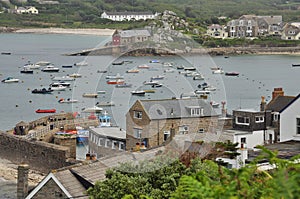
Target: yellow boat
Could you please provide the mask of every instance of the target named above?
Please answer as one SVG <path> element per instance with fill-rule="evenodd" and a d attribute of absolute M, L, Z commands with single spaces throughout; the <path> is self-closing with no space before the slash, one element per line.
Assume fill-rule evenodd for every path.
<path fill-rule="evenodd" d="M 155 93 L 155 90 L 144 90 L 146 94 L 147 93 Z"/>

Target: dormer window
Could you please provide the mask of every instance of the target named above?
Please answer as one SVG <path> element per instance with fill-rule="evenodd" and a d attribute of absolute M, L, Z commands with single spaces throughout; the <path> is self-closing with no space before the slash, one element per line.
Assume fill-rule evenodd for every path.
<path fill-rule="evenodd" d="M 142 119 L 142 111 L 134 111 L 134 118 L 138 119 Z"/>
<path fill-rule="evenodd" d="M 183 126 L 179 126 L 179 134 L 184 135 L 182 134 L 187 134 L 189 130 L 189 127 L 186 125 L 181 125 Z"/>
<path fill-rule="evenodd" d="M 197 106 L 189 106 L 186 108 L 190 109 L 190 115 L 193 116 L 204 116 L 204 111 L 203 107 Z"/>
<path fill-rule="evenodd" d="M 250 123 L 250 118 L 249 117 L 245 117 L 237 116 L 236 119 L 236 124 L 243 125 L 249 125 Z"/>
<path fill-rule="evenodd" d="M 255 118 L 255 122 L 258 123 L 263 123 L 264 121 L 264 116 L 256 116 Z"/>

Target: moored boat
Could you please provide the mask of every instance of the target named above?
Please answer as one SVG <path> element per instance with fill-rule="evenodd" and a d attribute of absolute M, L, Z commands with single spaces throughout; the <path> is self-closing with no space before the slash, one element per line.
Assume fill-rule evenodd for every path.
<path fill-rule="evenodd" d="M 158 60 L 150 60 L 149 63 L 160 63 L 160 61 Z"/>
<path fill-rule="evenodd" d="M 94 107 L 84 108 L 83 107 L 82 112 L 93 113 L 99 113 L 104 110 L 103 109 L 103 108 L 95 106 Z"/>
<path fill-rule="evenodd" d="M 121 62 L 113 62 L 112 65 L 122 65 L 126 62 L 123 61 L 119 61 Z"/>
<path fill-rule="evenodd" d="M 54 91 L 52 90 L 49 88 L 50 89 L 43 88 L 41 89 L 36 89 L 32 90 L 32 93 L 35 94 L 50 94 Z"/>
<path fill-rule="evenodd" d="M 110 75 L 106 76 L 106 79 L 124 79 L 124 76 L 121 76 L 118 72 L 117 75 Z"/>
<path fill-rule="evenodd" d="M 47 61 L 39 61 L 34 64 L 36 65 L 43 66 L 47 66 L 51 64 L 51 62 Z"/>
<path fill-rule="evenodd" d="M 20 73 L 29 74 L 33 74 L 33 70 L 32 70 L 29 68 L 24 67 L 20 72 Z"/>
<path fill-rule="evenodd" d="M 60 69 L 52 65 L 47 65 L 46 67 L 41 70 L 41 71 L 46 72 L 59 72 Z"/>
<path fill-rule="evenodd" d="M 91 98 L 97 98 L 98 96 L 98 94 L 96 93 L 85 93 L 81 96 Z"/>
<path fill-rule="evenodd" d="M 30 63 L 25 64 L 23 67 L 27 69 L 39 69 L 40 67 L 41 66 L 37 64 L 33 64 L 29 62 Z"/>
<path fill-rule="evenodd" d="M 11 52 L 1 52 L 2 55 L 11 55 Z"/>
<path fill-rule="evenodd" d="M 146 92 L 143 90 L 139 90 L 141 91 L 131 91 L 131 94 L 134 95 L 140 96 L 144 96 Z"/>
<path fill-rule="evenodd" d="M 67 75 L 68 76 L 56 76 L 51 79 L 54 81 L 73 81 L 76 79 L 72 77 L 71 77 Z"/>
<path fill-rule="evenodd" d="M 132 87 L 132 84 L 124 83 L 122 84 L 118 84 L 114 87 L 119 88 L 128 88 Z"/>
<path fill-rule="evenodd" d="M 155 90 L 151 89 L 148 89 L 143 91 L 146 93 L 155 93 Z"/>
<path fill-rule="evenodd" d="M 225 75 L 228 76 L 238 76 L 240 74 L 237 72 L 226 72 Z"/>
<path fill-rule="evenodd" d="M 111 79 L 113 80 L 109 80 L 108 79 L 107 84 L 123 84 L 126 82 L 122 79 Z"/>
<path fill-rule="evenodd" d="M 78 73 L 72 73 L 74 74 L 70 74 L 69 77 L 76 78 L 82 77 L 82 75 Z"/>
<path fill-rule="evenodd" d="M 149 79 L 153 80 L 160 80 L 164 79 L 165 76 L 161 75 L 156 75 L 158 76 L 154 76 Z"/>
<path fill-rule="evenodd" d="M 11 77 L 8 77 L 4 79 L 0 82 L 7 83 L 18 83 L 19 81 L 19 79 Z"/>
<path fill-rule="evenodd" d="M 74 63 L 74 66 L 87 66 L 89 64 L 85 61 L 81 61 L 81 62 Z"/>
<path fill-rule="evenodd" d="M 66 90 L 67 87 L 60 84 L 51 84 L 49 85 L 51 90 L 56 91 L 62 91 Z"/>
<path fill-rule="evenodd" d="M 224 71 L 221 69 L 217 69 L 219 70 L 213 70 L 212 73 L 215 74 L 224 74 Z"/>
<path fill-rule="evenodd" d="M 127 70 L 126 73 L 139 73 L 139 70 L 137 69 L 129 69 L 131 70 Z"/>
<path fill-rule="evenodd" d="M 115 103 L 111 101 L 107 101 L 109 102 L 98 102 L 97 101 L 96 106 L 101 107 L 115 106 Z"/>
<path fill-rule="evenodd" d="M 39 113 L 56 113 L 56 109 L 38 109 L 34 112 Z"/>
<path fill-rule="evenodd" d="M 58 102 L 61 103 L 76 103 L 79 101 L 75 99 L 69 99 L 71 98 L 66 99 L 62 98 L 61 99 L 60 98 Z"/>
<path fill-rule="evenodd" d="M 62 65 L 62 68 L 72 68 L 74 66 L 70 65 Z"/>
<path fill-rule="evenodd" d="M 139 65 L 138 68 L 141 69 L 149 69 L 149 66 L 147 65 Z"/>

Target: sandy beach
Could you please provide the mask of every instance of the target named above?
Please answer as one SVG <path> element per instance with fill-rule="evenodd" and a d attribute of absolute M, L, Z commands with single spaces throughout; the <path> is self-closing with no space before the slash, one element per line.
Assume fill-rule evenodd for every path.
<path fill-rule="evenodd" d="M 107 36 L 111 36 L 115 30 L 109 29 L 72 29 L 54 28 L 31 28 L 27 29 L 18 29 L 12 32 L 19 33 L 28 33 L 47 34 L 75 34 L 88 35 Z"/>

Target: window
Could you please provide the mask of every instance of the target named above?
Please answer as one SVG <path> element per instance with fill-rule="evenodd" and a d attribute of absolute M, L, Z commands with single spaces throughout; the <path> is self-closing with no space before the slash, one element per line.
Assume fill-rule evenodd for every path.
<path fill-rule="evenodd" d="M 170 131 L 164 131 L 164 141 L 168 141 L 167 140 L 170 136 Z"/>
<path fill-rule="evenodd" d="M 118 142 L 116 141 L 112 141 L 112 149 L 114 149 L 118 148 Z"/>
<path fill-rule="evenodd" d="M 119 145 L 119 150 L 125 150 L 125 146 L 123 142 L 120 142 Z"/>
<path fill-rule="evenodd" d="M 191 108 L 191 110 L 190 111 L 192 112 L 190 112 L 191 116 L 203 116 L 204 115 L 204 111 L 203 108 Z"/>
<path fill-rule="evenodd" d="M 300 134 L 300 118 L 295 119 L 297 120 L 297 134 Z"/>
<path fill-rule="evenodd" d="M 273 121 L 278 121 L 279 117 L 279 113 L 275 112 L 274 114 L 273 112 Z"/>
<path fill-rule="evenodd" d="M 133 128 L 134 132 L 133 136 L 136 138 L 141 138 L 142 130 L 143 129 L 134 128 L 134 130 Z"/>
<path fill-rule="evenodd" d="M 107 140 L 106 138 L 105 147 L 111 147 L 111 142 L 108 138 Z"/>
<path fill-rule="evenodd" d="M 236 119 L 236 124 L 245 125 L 249 125 L 250 121 L 249 117 L 243 117 L 237 116 Z"/>
<path fill-rule="evenodd" d="M 255 118 L 255 122 L 258 123 L 263 123 L 264 121 L 264 116 L 256 116 Z"/>
<path fill-rule="evenodd" d="M 244 144 L 246 143 L 246 138 L 244 137 L 242 138 L 241 139 L 241 143 Z"/>
<path fill-rule="evenodd" d="M 198 131 L 198 133 L 204 133 L 204 129 L 202 128 L 201 127 Z"/>
<path fill-rule="evenodd" d="M 142 119 L 142 112 L 140 111 L 134 111 L 134 118 L 141 119 Z"/>
<path fill-rule="evenodd" d="M 184 135 L 182 134 L 187 134 L 189 130 L 189 127 L 186 125 L 182 125 L 184 126 L 179 126 L 179 134 Z"/>

